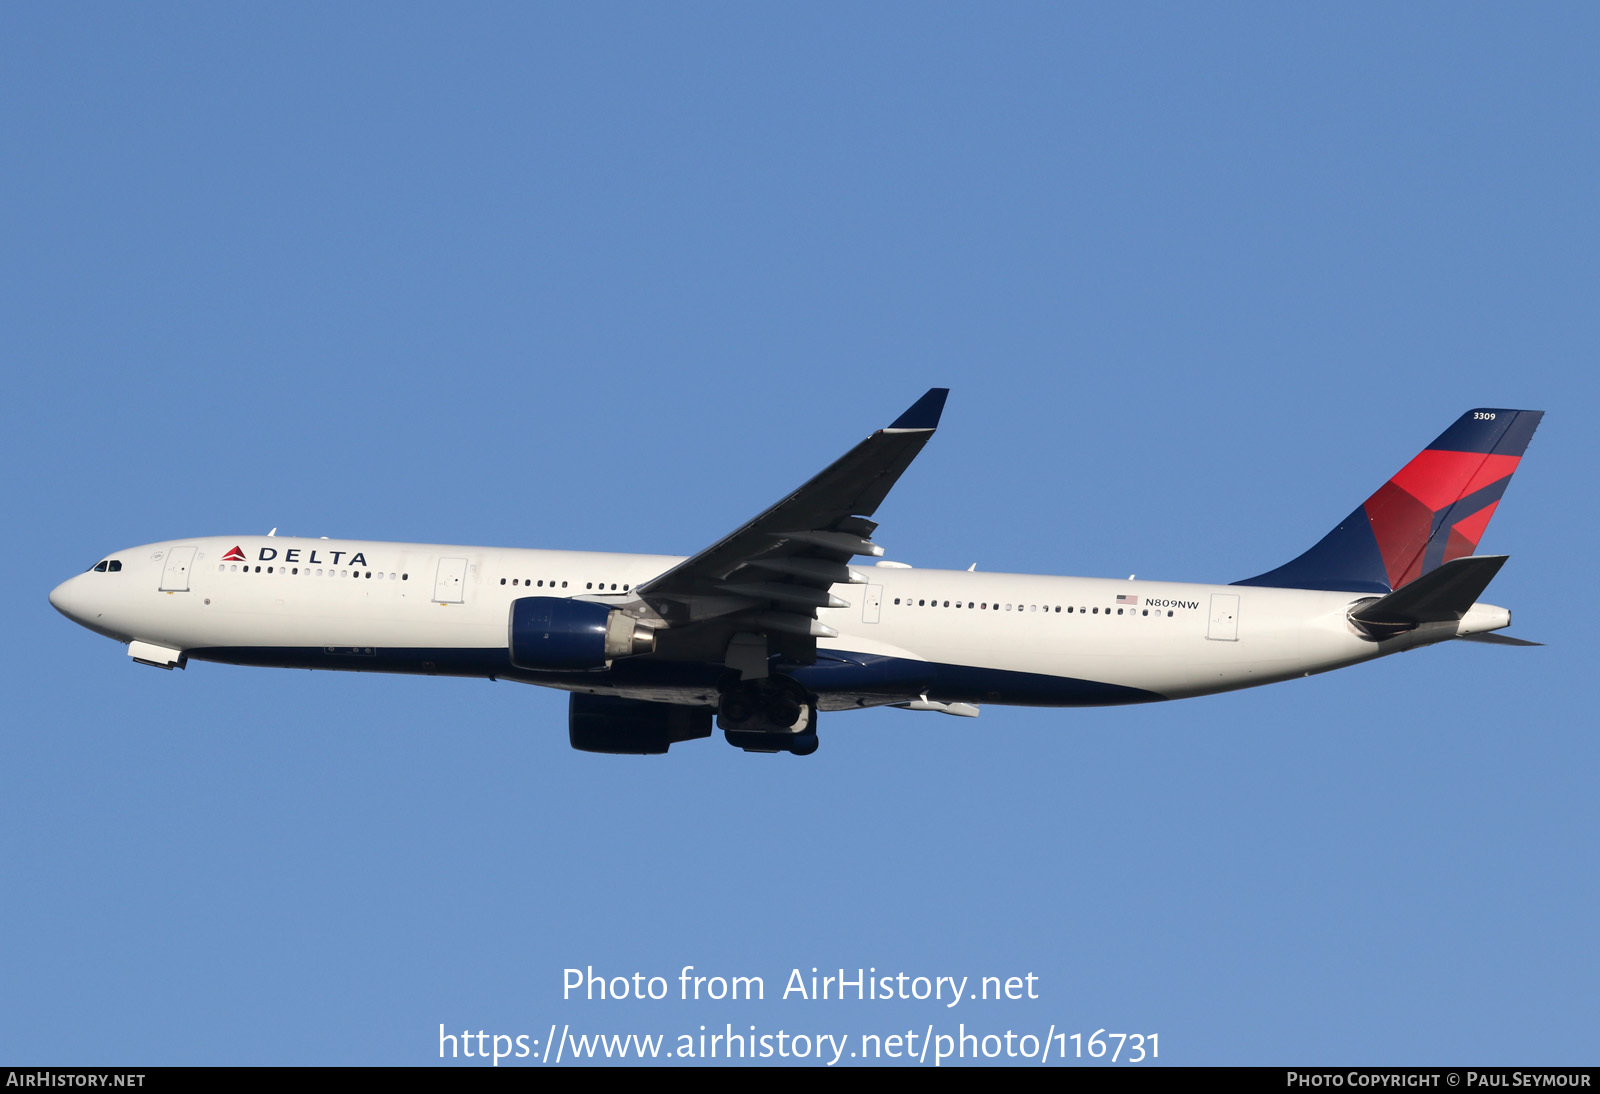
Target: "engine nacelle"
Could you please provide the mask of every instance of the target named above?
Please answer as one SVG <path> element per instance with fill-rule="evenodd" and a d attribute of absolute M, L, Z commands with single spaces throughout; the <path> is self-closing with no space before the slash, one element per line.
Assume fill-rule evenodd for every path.
<path fill-rule="evenodd" d="M 509 625 L 510 660 L 514 666 L 532 670 L 565 670 L 602 668 L 610 660 L 653 652 L 655 641 L 654 632 L 620 611 L 596 603 L 556 597 L 527 597 L 512 601 Z"/>
<path fill-rule="evenodd" d="M 584 751 L 614 754 L 664 754 L 671 744 L 710 736 L 712 727 L 712 711 L 708 708 L 628 699 L 610 696 L 573 693 L 569 700 L 569 739 L 573 748 Z"/>

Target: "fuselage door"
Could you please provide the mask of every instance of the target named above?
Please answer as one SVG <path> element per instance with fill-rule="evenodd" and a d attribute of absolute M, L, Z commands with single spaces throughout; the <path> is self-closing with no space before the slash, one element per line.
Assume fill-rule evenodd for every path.
<path fill-rule="evenodd" d="M 437 571 L 434 601 L 441 603 L 463 603 L 465 581 L 468 565 L 467 558 L 441 558 Z"/>
<path fill-rule="evenodd" d="M 866 593 L 864 598 L 863 615 L 863 622 L 877 624 L 880 620 L 883 585 L 869 584 L 865 587 Z"/>
<path fill-rule="evenodd" d="M 197 549 L 195 546 L 182 546 L 168 549 L 160 586 L 160 591 L 188 591 L 190 572 Z"/>
<path fill-rule="evenodd" d="M 1239 594 L 1211 594 L 1210 603 L 1210 615 L 1207 634 L 1207 639 L 1226 641 L 1238 641 L 1238 630 Z"/>

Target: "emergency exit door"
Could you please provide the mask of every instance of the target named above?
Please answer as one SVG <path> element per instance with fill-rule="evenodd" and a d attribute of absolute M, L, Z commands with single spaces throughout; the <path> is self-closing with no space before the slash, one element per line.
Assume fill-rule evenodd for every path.
<path fill-rule="evenodd" d="M 188 591 L 190 573 L 197 548 L 193 546 L 180 546 L 168 550 L 159 591 Z"/>
<path fill-rule="evenodd" d="M 463 603 L 465 581 L 468 565 L 467 558 L 442 558 L 439 563 L 436 578 L 434 601 L 441 603 Z"/>
<path fill-rule="evenodd" d="M 1210 596 L 1210 615 L 1207 633 L 1207 639 L 1226 641 L 1238 641 L 1238 630 L 1239 594 L 1218 594 Z"/>
<path fill-rule="evenodd" d="M 877 624 L 880 620 L 883 585 L 869 584 L 865 588 L 865 594 L 863 610 L 863 622 Z"/>

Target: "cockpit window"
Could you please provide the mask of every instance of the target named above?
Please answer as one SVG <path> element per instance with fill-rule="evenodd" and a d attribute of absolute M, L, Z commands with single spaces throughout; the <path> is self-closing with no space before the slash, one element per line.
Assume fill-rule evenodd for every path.
<path fill-rule="evenodd" d="M 108 560 L 102 560 L 96 565 L 92 569 L 93 572 L 106 572 L 108 568 L 109 562 Z"/>
<path fill-rule="evenodd" d="M 120 572 L 122 565 L 120 561 L 114 559 L 108 561 L 108 572 Z"/>

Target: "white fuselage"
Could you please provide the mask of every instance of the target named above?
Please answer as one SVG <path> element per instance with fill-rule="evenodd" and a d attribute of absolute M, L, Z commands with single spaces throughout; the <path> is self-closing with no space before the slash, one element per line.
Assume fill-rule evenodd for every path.
<path fill-rule="evenodd" d="M 246 664 L 513 678 L 574 690 L 680 702 L 709 702 L 715 697 L 704 671 L 673 677 L 674 666 L 654 659 L 625 659 L 586 673 L 534 674 L 511 667 L 507 656 L 509 606 L 520 597 L 549 596 L 625 602 L 634 587 L 682 561 L 679 557 L 256 536 L 175 540 L 131 548 L 107 557 L 121 563 L 119 572 L 86 572 L 63 583 L 50 596 L 57 609 L 88 628 L 126 643 L 139 659 L 178 664 L 186 657 Z M 1455 634 L 1414 635 L 1379 643 L 1362 636 L 1345 618 L 1360 593 L 880 567 L 860 568 L 868 583 L 833 586 L 849 607 L 820 609 L 817 618 L 839 634 L 818 641 L 819 666 L 798 672 L 828 710 L 916 699 L 1037 705 L 1088 705 L 1179 698 L 1257 685 L 1336 668 Z"/>

